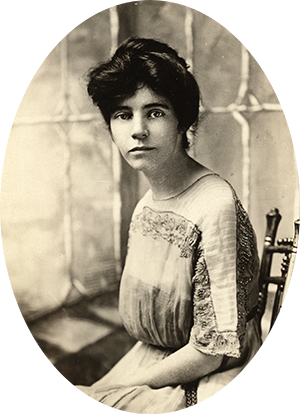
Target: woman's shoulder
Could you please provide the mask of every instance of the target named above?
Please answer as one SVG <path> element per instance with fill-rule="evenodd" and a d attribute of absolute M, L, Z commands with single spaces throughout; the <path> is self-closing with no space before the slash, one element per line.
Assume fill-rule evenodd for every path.
<path fill-rule="evenodd" d="M 234 201 L 234 197 L 235 192 L 231 184 L 226 180 L 219 175 L 215 173 L 208 173 L 200 178 L 196 183 L 191 194 L 190 195 L 196 202 L 200 201 L 202 203 L 209 203 L 211 206 L 230 203 L 230 204 Z"/>
<path fill-rule="evenodd" d="M 225 220 L 230 217 L 230 221 L 235 216 L 236 206 L 235 192 L 231 184 L 219 175 L 214 173 L 210 173 L 200 178 L 195 184 L 187 196 L 186 203 L 188 214 L 193 221 L 198 224 L 206 222 L 214 222 L 220 220 Z"/>

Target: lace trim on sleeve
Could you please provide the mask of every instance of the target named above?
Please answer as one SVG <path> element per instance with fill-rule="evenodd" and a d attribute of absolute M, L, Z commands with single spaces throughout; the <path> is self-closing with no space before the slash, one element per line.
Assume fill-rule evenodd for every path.
<path fill-rule="evenodd" d="M 203 251 L 199 245 L 198 252 L 198 256 L 195 271 L 192 281 L 194 289 L 193 297 L 194 307 L 194 324 L 191 331 L 190 341 L 193 346 L 200 351 L 206 354 L 215 355 L 225 355 L 238 358 L 240 355 L 240 342 L 237 333 L 229 331 L 221 332 L 218 329 L 211 293 L 210 283 L 208 271 L 203 252 Z"/>
<path fill-rule="evenodd" d="M 255 259 L 257 253 L 256 244 L 256 239 L 253 228 L 249 219 L 248 215 L 244 209 L 233 188 L 231 187 L 236 208 L 237 224 L 237 299 L 238 319 L 237 332 L 241 342 L 245 333 L 247 317 L 251 309 L 248 309 L 249 288 L 254 276 L 258 273 L 259 265 L 259 261 Z"/>

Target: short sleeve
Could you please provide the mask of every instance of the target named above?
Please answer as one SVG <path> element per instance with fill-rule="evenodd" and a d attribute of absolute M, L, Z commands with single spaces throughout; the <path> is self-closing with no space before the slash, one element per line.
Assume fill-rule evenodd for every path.
<path fill-rule="evenodd" d="M 215 306 L 215 300 L 213 297 L 211 286 L 211 280 L 203 252 L 199 247 L 198 254 L 199 254 L 195 271 L 192 281 L 193 285 L 193 326 L 191 331 L 190 342 L 194 348 L 206 354 L 215 355 L 225 355 L 235 357 L 240 357 L 240 345 L 235 322 L 232 327 L 222 328 L 217 317 Z M 235 319 L 236 312 L 230 304 L 230 312 L 224 311 L 231 314 L 231 318 Z"/>
<path fill-rule="evenodd" d="M 242 337 L 245 333 L 247 317 L 257 298 L 258 259 L 255 236 L 247 214 L 243 208 L 234 191 L 228 183 L 219 181 L 213 189 L 204 194 L 206 206 L 204 217 L 200 224 L 201 238 L 197 251 L 192 281 L 193 289 L 193 324 L 190 336 L 190 342 L 193 347 L 204 353 L 212 355 L 223 355 L 239 358 L 241 354 Z"/>

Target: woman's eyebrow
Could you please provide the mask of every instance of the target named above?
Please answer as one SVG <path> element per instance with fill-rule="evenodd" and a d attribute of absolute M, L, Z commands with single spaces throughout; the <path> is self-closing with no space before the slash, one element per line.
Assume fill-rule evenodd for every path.
<path fill-rule="evenodd" d="M 131 107 L 124 105 L 119 105 L 113 108 L 113 112 L 121 110 L 131 110 Z"/>
<path fill-rule="evenodd" d="M 143 107 L 147 109 L 155 107 L 159 107 L 165 109 L 170 109 L 169 105 L 166 104 L 161 102 L 155 102 L 147 104 Z"/>
<path fill-rule="evenodd" d="M 156 108 L 160 108 L 168 110 L 170 109 L 170 106 L 162 102 L 153 102 L 146 104 L 142 107 L 145 109 Z M 122 110 L 128 110 L 130 111 L 134 109 L 131 106 L 127 105 L 117 105 L 113 110 L 112 112 L 114 112 Z"/>

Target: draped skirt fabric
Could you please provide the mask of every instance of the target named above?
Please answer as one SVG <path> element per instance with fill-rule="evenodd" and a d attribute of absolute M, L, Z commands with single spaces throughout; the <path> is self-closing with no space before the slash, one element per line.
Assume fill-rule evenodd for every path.
<path fill-rule="evenodd" d="M 156 347 L 151 345 L 138 342 L 112 369 L 109 373 L 90 387 L 82 386 L 76 387 L 92 398 L 106 405 L 120 410 L 134 413 L 155 414 L 172 412 L 186 408 L 185 392 L 182 385 L 168 386 L 158 389 L 153 389 L 146 385 L 140 386 L 122 386 L 122 379 L 125 379 L 138 372 L 138 370 L 144 370 L 170 355 L 171 351 Z M 247 357 L 242 366 L 234 367 L 225 371 L 210 374 L 200 379 L 197 391 L 197 403 L 203 401 L 218 392 L 235 378 L 243 369 L 259 349 L 261 342 L 255 321 L 251 320 L 248 324 L 246 339 L 249 352 Z"/>

